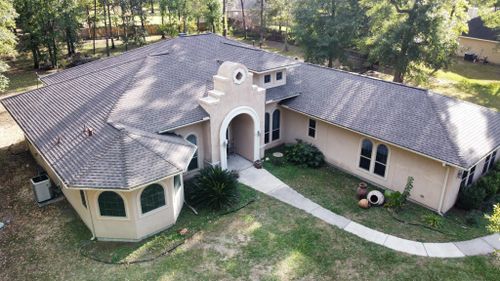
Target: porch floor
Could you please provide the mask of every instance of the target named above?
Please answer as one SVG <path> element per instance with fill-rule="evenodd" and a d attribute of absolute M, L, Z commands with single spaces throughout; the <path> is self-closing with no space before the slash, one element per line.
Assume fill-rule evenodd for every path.
<path fill-rule="evenodd" d="M 250 161 L 235 153 L 228 155 L 227 165 L 229 170 L 233 170 L 240 171 L 244 170 L 253 166 L 253 163 Z"/>

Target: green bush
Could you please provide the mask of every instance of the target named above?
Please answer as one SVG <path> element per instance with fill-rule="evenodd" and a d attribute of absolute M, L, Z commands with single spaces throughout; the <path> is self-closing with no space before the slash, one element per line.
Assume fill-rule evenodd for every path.
<path fill-rule="evenodd" d="M 443 222 L 443 218 L 440 216 L 433 214 L 422 215 L 422 220 L 429 226 L 433 228 L 439 228 L 442 226 Z"/>
<path fill-rule="evenodd" d="M 484 189 L 486 194 L 485 198 L 490 198 L 495 195 L 498 191 L 500 187 L 500 173 L 496 172 L 497 173 L 492 173 L 479 179 L 475 185 L 478 188 Z"/>
<path fill-rule="evenodd" d="M 481 206 L 483 201 L 486 197 L 486 193 L 485 189 L 481 187 L 481 185 L 474 184 L 474 185 L 468 187 L 464 187 L 460 189 L 457 202 L 457 206 L 462 209 L 466 210 L 479 209 Z"/>
<path fill-rule="evenodd" d="M 303 141 L 297 138 L 297 143 L 292 145 L 288 145 L 286 148 L 286 153 L 285 153 L 287 161 L 297 165 L 305 166 L 315 168 L 321 167 L 325 163 L 323 154 L 318 148 L 311 144 Z"/>
<path fill-rule="evenodd" d="M 400 210 L 404 206 L 407 201 L 407 199 L 410 195 L 410 193 L 413 187 L 413 184 L 414 178 L 410 176 L 407 178 L 407 182 L 405 188 L 403 192 L 386 190 L 384 193 L 385 200 L 385 202 L 386 200 L 385 207 L 392 208 L 396 210 Z"/>
<path fill-rule="evenodd" d="M 222 168 L 218 166 L 212 167 L 211 166 L 201 170 L 198 175 L 194 178 L 193 183 L 186 190 L 186 197 L 189 203 L 198 206 L 208 207 L 215 210 L 228 209 L 238 203 L 240 198 L 237 186 L 237 174 L 228 170 L 222 170 Z"/>

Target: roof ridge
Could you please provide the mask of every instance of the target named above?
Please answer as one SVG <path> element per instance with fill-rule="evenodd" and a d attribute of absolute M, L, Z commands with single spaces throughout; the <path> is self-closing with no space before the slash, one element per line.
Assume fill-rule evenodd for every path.
<path fill-rule="evenodd" d="M 452 139 L 450 135 L 453 133 L 449 130 L 449 127 L 445 125 L 443 121 L 440 113 L 436 106 L 436 105 L 433 100 L 430 96 L 429 94 L 433 94 L 428 91 L 427 92 L 425 96 L 426 98 L 430 104 L 432 109 L 437 116 L 437 117 L 439 124 L 443 129 L 446 133 L 445 136 L 446 138 L 452 145 L 453 150 L 456 154 L 461 165 L 466 166 L 466 164 L 464 165 L 465 162 L 457 144 L 454 139 Z"/>
<path fill-rule="evenodd" d="M 51 73 L 40 78 L 43 81 L 44 78 L 56 75 L 62 73 L 62 72 L 70 69 L 73 70 L 78 69 L 82 67 L 91 65 L 96 64 L 100 62 L 111 60 L 130 53 L 131 52 L 139 51 L 145 49 L 149 47 L 152 47 L 161 43 L 167 42 L 173 39 L 175 38 L 173 38 L 165 40 L 161 40 L 135 48 L 132 49 L 119 54 L 107 57 L 99 57 L 98 59 L 79 65 L 70 68 L 64 69 L 61 70 L 61 72 L 57 72 Z M 129 62 L 127 61 L 125 62 L 119 62 L 115 64 L 113 64 L 105 68 L 98 70 L 97 71 L 103 70 L 113 66 L 120 65 L 124 63 Z M 62 82 L 71 80 L 76 77 L 72 77 L 74 78 L 67 79 L 63 81 L 54 83 L 52 84 L 57 84 Z M 134 59 L 130 60 L 130 61 L 142 58 L 148 56 L 146 53 L 145 55 L 139 58 Z M 79 75 L 78 77 L 83 76 L 86 74 L 82 74 L 84 75 Z"/>

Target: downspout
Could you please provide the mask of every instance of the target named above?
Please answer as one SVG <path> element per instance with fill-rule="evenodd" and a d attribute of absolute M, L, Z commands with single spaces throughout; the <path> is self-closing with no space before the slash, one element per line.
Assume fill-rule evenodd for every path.
<path fill-rule="evenodd" d="M 438 209 L 438 213 L 443 216 L 442 209 L 444 201 L 444 194 L 445 196 L 448 181 L 450 168 L 448 165 L 444 164 L 442 164 L 446 166 L 446 171 L 444 180 L 440 197 L 440 200 Z"/>
<path fill-rule="evenodd" d="M 90 216 L 92 229 L 92 236 L 90 240 L 92 241 L 96 239 L 95 230 L 95 228 L 92 214 L 90 206 L 90 202 L 87 195 L 86 190 L 83 190 L 83 191 L 87 205 L 87 209 Z"/>

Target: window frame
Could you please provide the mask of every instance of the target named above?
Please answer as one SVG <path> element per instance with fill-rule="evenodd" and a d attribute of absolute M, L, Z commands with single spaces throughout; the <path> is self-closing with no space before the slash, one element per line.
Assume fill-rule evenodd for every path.
<path fill-rule="evenodd" d="M 267 144 L 271 142 L 271 115 L 269 112 L 265 112 L 264 129 L 264 144 Z"/>
<path fill-rule="evenodd" d="M 176 191 L 177 192 L 183 185 L 182 177 L 181 174 L 176 174 L 178 175 L 174 175 L 173 179 L 173 183 L 174 191 Z M 178 179 L 178 183 L 179 183 L 177 186 L 176 179 Z"/>
<path fill-rule="evenodd" d="M 310 118 L 309 117 L 308 124 L 308 128 L 307 133 L 308 137 L 315 139 L 316 139 L 317 127 L 317 120 Z M 312 122 L 314 122 L 314 126 L 312 128 L 311 123 Z M 311 135 L 311 132 L 313 132 L 313 135 Z"/>
<path fill-rule="evenodd" d="M 495 164 L 497 153 L 497 151 L 494 151 L 491 155 L 490 162 L 488 170 L 489 170 L 493 169 Z"/>
<path fill-rule="evenodd" d="M 81 189 L 79 190 L 81 201 L 82 206 L 86 209 L 88 208 L 87 201 L 85 194 L 85 192 Z"/>
<path fill-rule="evenodd" d="M 468 176 L 467 185 L 465 186 L 469 186 L 473 184 L 475 174 L 477 166 L 478 165 L 474 165 L 471 169 L 468 170 Z"/>
<path fill-rule="evenodd" d="M 388 167 L 389 153 L 389 149 L 387 145 L 380 143 L 379 143 L 376 148 L 375 153 L 373 168 L 373 174 L 374 174 L 381 177 L 386 178 L 387 174 Z M 377 159 L 379 155 L 379 148 L 382 148 L 380 147 L 385 147 L 386 151 L 385 162 L 380 161 Z M 384 173 L 385 174 L 381 175 L 377 173 L 376 172 L 377 163 L 378 165 L 382 165 L 384 168 Z"/>
<path fill-rule="evenodd" d="M 272 75 L 270 74 L 265 74 L 263 80 L 264 78 L 263 82 L 264 80 L 264 84 L 270 84 L 272 81 Z M 269 79 L 269 81 L 265 81 L 267 80 L 268 77 Z"/>
<path fill-rule="evenodd" d="M 271 138 L 271 142 L 278 141 L 281 139 L 281 113 L 280 109 L 276 108 L 273 112 L 272 116 Z M 275 127 L 275 115 L 277 112 L 278 116 L 278 122 L 276 128 Z M 275 139 L 275 132 L 277 132 L 277 136 Z"/>
<path fill-rule="evenodd" d="M 358 156 L 357 168 L 365 173 L 375 176 L 381 179 L 387 180 L 390 167 L 389 162 L 390 164 L 391 151 L 390 147 L 386 143 L 380 142 L 375 141 L 368 138 L 362 138 L 360 143 L 357 158 Z M 387 154 L 386 159 L 384 163 L 377 161 L 378 150 L 380 146 L 384 146 L 387 150 Z M 367 141 L 371 143 L 370 158 L 362 154 L 363 150 L 363 143 Z M 384 166 L 385 168 L 384 172 L 384 176 L 375 173 L 375 168 L 377 163 Z M 365 169 L 364 167 L 361 167 L 361 162 L 362 158 L 370 161 L 369 164 L 369 169 Z"/>
<path fill-rule="evenodd" d="M 358 156 L 358 163 L 357 167 L 362 170 L 366 172 L 371 172 L 372 161 L 373 155 L 373 151 L 374 145 L 373 141 L 369 140 L 370 139 L 363 138 L 361 141 Z M 368 158 L 367 156 L 363 155 L 363 145 L 365 142 L 365 141 L 369 142 L 371 146 L 370 151 L 370 157 Z M 363 158 L 369 161 L 368 168 L 368 169 L 365 168 L 361 166 L 361 158 Z"/>
<path fill-rule="evenodd" d="M 186 135 L 185 140 L 191 143 L 192 144 L 196 145 L 196 150 L 191 160 L 188 165 L 186 173 L 187 172 L 194 172 L 199 170 L 201 166 L 200 164 L 199 153 L 199 144 L 198 146 L 199 140 L 198 135 L 195 133 L 190 133 Z M 196 158 L 196 168 L 190 169 L 191 164 Z M 190 137 L 194 137 L 196 143 L 191 142 L 189 139 Z"/>
<path fill-rule="evenodd" d="M 96 205 L 98 209 L 97 214 L 98 218 L 102 220 L 129 220 L 130 218 L 129 219 L 128 203 L 125 197 L 121 194 L 115 191 L 109 190 L 102 190 L 96 197 Z M 99 205 L 99 199 L 102 194 L 107 192 L 111 192 L 116 194 L 121 198 L 124 205 L 124 208 L 125 216 L 116 216 L 102 215 L 100 203 Z"/>
<path fill-rule="evenodd" d="M 490 162 L 492 154 L 489 154 L 485 159 L 483 166 L 482 173 L 482 175 L 484 175 L 488 172 L 490 168 L 489 169 L 490 165 Z"/>
<path fill-rule="evenodd" d="M 283 79 L 283 71 L 280 71 L 276 72 L 276 81 L 282 81 Z M 279 74 L 280 76 L 280 77 L 278 76 Z"/>

